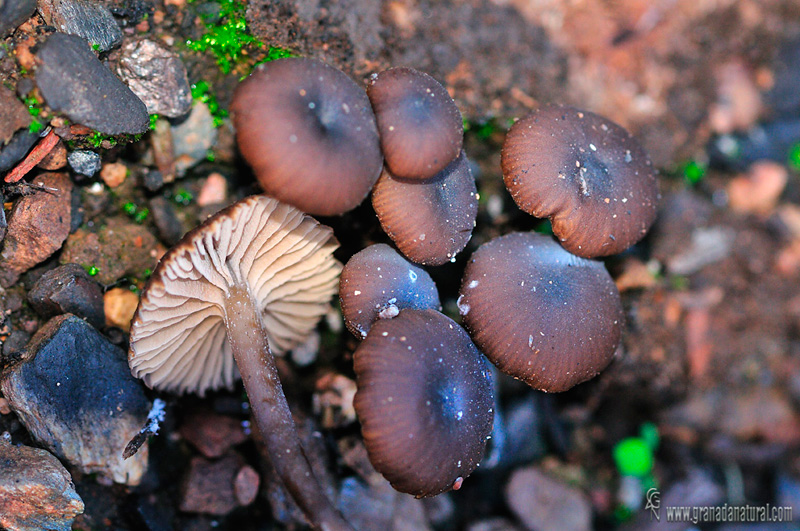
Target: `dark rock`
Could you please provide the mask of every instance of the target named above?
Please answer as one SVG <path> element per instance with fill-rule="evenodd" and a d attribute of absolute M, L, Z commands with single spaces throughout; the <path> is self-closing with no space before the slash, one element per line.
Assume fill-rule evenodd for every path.
<path fill-rule="evenodd" d="M 88 150 L 71 151 L 68 156 L 68 161 L 71 168 L 77 173 L 85 176 L 90 177 L 97 173 L 100 169 L 102 164 L 101 158 L 99 154 Z"/>
<path fill-rule="evenodd" d="M 235 477 L 242 465 L 242 459 L 235 455 L 229 455 L 216 461 L 210 461 L 201 457 L 196 457 L 191 460 L 189 473 L 185 482 L 183 494 L 180 504 L 180 511 L 209 514 L 222 516 L 228 513 L 238 506 L 234 488 Z"/>
<path fill-rule="evenodd" d="M 15 166 L 17 162 L 24 157 L 38 140 L 39 136 L 28 131 L 28 129 L 23 129 L 14 134 L 12 138 L 6 146 L 0 146 L 0 172 L 6 172 Z"/>
<path fill-rule="evenodd" d="M 0 526 L 10 531 L 27 531 L 37 529 L 69 531 L 74 518 L 84 510 L 84 503 L 76 492 L 70 475 L 57 459 L 47 451 L 25 446 L 14 446 L 6 439 L 0 437 L 0 519 Z"/>
<path fill-rule="evenodd" d="M 60 256 L 60 263 L 76 263 L 86 268 L 93 267 L 97 268 L 96 280 L 105 285 L 110 285 L 128 274 L 143 279 L 145 270 L 154 268 L 157 262 L 156 239 L 147 229 L 140 225 L 130 223 L 120 218 L 109 218 L 106 224 L 100 227 L 96 233 L 82 228 L 69 235 Z"/>
<path fill-rule="evenodd" d="M 34 0 L 4 0 L 0 2 L 0 38 L 4 38 L 32 15 L 36 9 L 38 3 Z"/>
<path fill-rule="evenodd" d="M 149 191 L 154 192 L 159 190 L 165 185 L 163 175 L 160 171 L 156 170 L 150 170 L 145 172 L 142 178 L 143 182 L 143 186 Z"/>
<path fill-rule="evenodd" d="M 185 418 L 179 430 L 181 436 L 196 448 L 205 456 L 211 458 L 218 458 L 225 454 L 230 448 L 243 442 L 248 438 L 243 429 L 240 421 L 234 418 L 206 411 L 195 411 Z"/>
<path fill-rule="evenodd" d="M 754 127 L 746 133 L 734 135 L 724 135 L 713 140 L 709 150 L 712 163 L 738 171 L 744 171 L 753 163 L 760 160 L 769 160 L 780 163 L 784 163 L 790 150 L 800 136 L 800 118 L 781 119 Z"/>
<path fill-rule="evenodd" d="M 17 130 L 28 126 L 31 122 L 31 117 L 26 107 L 15 95 L 12 91 L 0 85 L 0 108 L 2 111 L 0 114 L 0 146 L 6 144 Z"/>
<path fill-rule="evenodd" d="M 10 363 L 19 359 L 27 344 L 30 339 L 30 334 L 23 330 L 13 330 L 3 344 L 3 358 Z"/>
<path fill-rule="evenodd" d="M 145 133 L 149 128 L 149 118 L 145 104 L 104 65 L 95 56 L 86 41 L 77 36 L 55 33 L 50 35 L 40 48 L 37 55 L 41 63 L 37 69 L 36 76 L 37 84 L 48 105 L 55 111 L 64 113 L 73 121 L 111 135 Z"/>
<path fill-rule="evenodd" d="M 176 244 L 182 237 L 186 233 L 186 229 L 181 222 L 177 215 L 175 207 L 170 201 L 161 195 L 158 195 L 150 200 L 150 207 L 154 222 L 161 238 L 167 245 L 172 246 Z"/>
<path fill-rule="evenodd" d="M 122 55 L 118 62 L 117 74 L 145 104 L 150 114 L 158 114 L 173 118 L 181 117 L 191 110 L 192 97 L 185 66 L 178 55 L 155 41 L 148 39 L 128 41 L 122 48 Z"/>
<path fill-rule="evenodd" d="M 89 0 L 39 0 L 39 10 L 46 23 L 57 28 L 60 32 L 81 37 L 90 43 L 94 49 L 100 52 L 108 51 L 122 41 L 122 32 L 108 8 Z"/>
<path fill-rule="evenodd" d="M 9 286 L 15 283 L 21 274 L 50 256 L 59 249 L 69 233 L 70 228 L 72 183 L 66 174 L 44 174 L 32 180 L 33 183 L 47 188 L 17 200 L 11 212 L 7 232 L 0 255 L 0 285 Z"/>
<path fill-rule="evenodd" d="M 89 276 L 83 268 L 76 264 L 66 264 L 47 272 L 37 281 L 28 295 L 28 299 L 35 311 L 42 316 L 47 318 L 64 313 L 71 313 L 84 318 L 97 329 L 102 329 L 105 323 L 103 304 L 103 291 L 101 286 Z"/>
<path fill-rule="evenodd" d="M 535 467 L 517 469 L 512 474 L 505 490 L 506 500 L 513 513 L 517 516 L 527 529 L 534 529 L 538 531 L 589 531 L 592 527 L 592 509 L 588 498 L 581 492 L 544 474 Z"/>
<path fill-rule="evenodd" d="M 116 482 L 131 485 L 138 484 L 147 466 L 148 453 L 146 445 L 129 460 L 123 460 L 122 452 L 128 442 L 143 427 L 149 411 L 149 404 L 138 381 L 131 376 L 124 351 L 115 346 L 83 320 L 71 315 L 54 317 L 37 332 L 27 347 L 22 363 L 12 369 L 0 383 L 0 389 L 33 437 L 58 456 L 87 474 L 97 473 Z"/>

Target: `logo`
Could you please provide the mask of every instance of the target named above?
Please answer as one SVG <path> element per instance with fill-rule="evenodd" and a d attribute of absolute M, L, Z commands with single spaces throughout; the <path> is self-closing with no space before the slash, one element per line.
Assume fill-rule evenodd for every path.
<path fill-rule="evenodd" d="M 646 493 L 646 501 L 645 510 L 651 510 L 652 514 L 650 519 L 654 518 L 660 522 L 660 491 L 654 487 L 649 489 Z"/>

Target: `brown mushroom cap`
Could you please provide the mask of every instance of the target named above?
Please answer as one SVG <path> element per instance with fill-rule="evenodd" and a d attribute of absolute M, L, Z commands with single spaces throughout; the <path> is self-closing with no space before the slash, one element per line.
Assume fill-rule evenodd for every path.
<path fill-rule="evenodd" d="M 609 364 L 620 341 L 623 318 L 620 296 L 614 283 L 602 263 L 570 254 L 548 237 L 534 233 L 513 233 L 495 239 L 481 246 L 472 256 L 465 270 L 458 303 L 465 325 L 478 346 L 500 370 L 527 383 L 534 388 L 550 392 L 564 391 L 595 376 Z"/>
<path fill-rule="evenodd" d="M 435 495 L 460 486 L 462 481 L 475 469 L 482 458 L 493 420 L 493 390 L 489 368 L 465 331 L 449 318 L 433 310 L 402 310 L 396 318 L 376 322 L 353 356 L 358 386 L 354 405 L 362 426 L 362 431 L 370 460 L 377 470 L 386 477 L 395 489 L 420 497 Z"/>
<path fill-rule="evenodd" d="M 659 194 L 654 170 L 647 155 L 635 139 L 620 126 L 598 115 L 566 106 L 548 105 L 516 122 L 508 132 L 502 150 L 502 167 L 506 186 L 520 208 L 535 217 L 550 217 L 554 233 L 569 252 L 584 257 L 605 256 L 621 252 L 641 239 L 654 221 Z"/>
<path fill-rule="evenodd" d="M 430 75 L 407 67 L 397 67 L 373 75 L 367 87 L 367 92 L 376 116 L 382 148 L 386 164 L 395 176 L 410 179 L 428 179 L 442 170 L 460 154 L 463 141 L 463 120 L 460 112 L 445 88 Z"/>
<path fill-rule="evenodd" d="M 336 290 L 341 264 L 331 256 L 338 245 L 330 229 L 293 207 L 266 196 L 252 196 L 236 203 L 213 216 L 188 234 L 162 258 L 143 293 L 131 327 L 129 362 L 133 373 L 149 386 L 172 391 L 204 394 L 206 390 L 232 386 L 237 373 L 226 332 L 225 313 L 226 299 L 232 288 L 247 289 L 256 303 L 272 350 L 279 353 L 292 348 L 305 340 L 329 307 L 330 299 Z"/>
<path fill-rule="evenodd" d="M 303 58 L 285 58 L 263 64 L 237 88 L 230 108 L 241 153 L 252 167 L 260 184 L 267 193 L 308 213 L 320 215 L 337 215 L 353 209 L 364 199 L 380 174 L 382 158 L 374 115 L 365 91 L 342 72 L 319 61 Z"/>
<path fill-rule="evenodd" d="M 404 255 L 414 262 L 425 265 L 439 265 L 452 260 L 468 243 L 474 227 L 478 209 L 478 193 L 466 156 L 462 150 L 461 155 L 433 178 L 423 181 L 396 178 L 385 168 L 373 191 L 372 204 L 383 229 Z"/>
<path fill-rule="evenodd" d="M 437 288 L 427 272 L 409 262 L 387 244 L 375 244 L 364 249 L 352 256 L 343 269 L 340 280 L 339 293 L 340 301 L 346 326 L 359 339 L 366 337 L 373 323 L 380 318 L 393 318 L 403 309 L 441 309 Z"/>

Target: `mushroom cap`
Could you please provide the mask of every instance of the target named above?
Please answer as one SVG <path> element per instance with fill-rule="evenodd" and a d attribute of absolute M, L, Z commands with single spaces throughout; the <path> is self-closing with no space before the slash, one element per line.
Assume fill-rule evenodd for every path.
<path fill-rule="evenodd" d="M 143 379 L 148 386 L 170 391 L 204 393 L 224 386 L 231 387 L 238 374 L 226 333 L 225 312 L 226 298 L 232 286 L 247 286 L 260 313 L 271 351 L 281 353 L 301 343 L 310 335 L 319 319 L 328 310 L 331 297 L 336 291 L 341 264 L 331 256 L 338 245 L 330 229 L 293 207 L 266 196 L 260 195 L 246 198 L 221 211 L 190 232 L 162 257 L 143 292 L 131 328 L 129 362 L 134 376 Z"/>
<path fill-rule="evenodd" d="M 440 265 L 452 260 L 469 242 L 474 227 L 478 209 L 478 197 L 476 185 L 466 156 L 462 150 L 461 155 L 434 177 L 425 181 L 396 178 L 386 167 L 373 190 L 372 203 L 383 229 L 406 257 L 417 263 L 425 265 Z"/>
<path fill-rule="evenodd" d="M 508 132 L 502 149 L 501 160 L 505 184 L 518 206 L 527 213 L 540 218 L 549 217 L 555 234 L 567 250 L 574 254 L 588 258 L 619 253 L 640 240 L 654 221 L 659 194 L 655 172 L 645 151 L 625 129 L 601 116 L 567 106 L 548 105 L 516 122 Z"/>
<path fill-rule="evenodd" d="M 442 309 L 437 288 L 430 276 L 426 271 L 408 261 L 387 244 L 376 244 L 368 247 L 352 256 L 342 271 L 339 287 L 339 296 L 345 323 L 349 331 L 360 339 L 366 337 L 373 323 L 378 319 L 395 317 L 402 309 Z"/>
<path fill-rule="evenodd" d="M 465 331 L 451 319 L 434 310 L 402 310 L 396 318 L 376 322 L 353 356 L 358 388 L 354 401 L 371 464 L 398 490 L 420 497 L 432 496 L 454 488 L 476 468 L 483 455 L 487 438 L 491 433 L 493 417 L 493 390 L 489 368 Z"/>
<path fill-rule="evenodd" d="M 512 233 L 483 244 L 469 259 L 462 282 L 458 306 L 466 326 L 477 345 L 500 370 L 542 391 L 555 392 L 564 391 L 595 376 L 609 364 L 621 339 L 623 312 L 619 294 L 613 281 L 602 263 L 572 255 L 550 238 L 536 233 Z"/>
<path fill-rule="evenodd" d="M 265 63 L 237 87 L 230 108 L 241 153 L 254 170 L 257 180 L 268 194 L 312 214 L 321 215 L 337 215 L 354 208 L 366 197 L 379 175 L 382 167 L 382 157 L 375 120 L 370 103 L 363 89 L 342 72 L 322 62 L 305 58 L 286 58 Z"/>
<path fill-rule="evenodd" d="M 381 145 L 386 164 L 395 176 L 410 179 L 427 179 L 437 174 L 459 155 L 463 142 L 463 120 L 460 112 L 445 88 L 430 75 L 407 67 L 396 67 L 373 75 L 367 87 L 367 92 L 377 119 Z"/>

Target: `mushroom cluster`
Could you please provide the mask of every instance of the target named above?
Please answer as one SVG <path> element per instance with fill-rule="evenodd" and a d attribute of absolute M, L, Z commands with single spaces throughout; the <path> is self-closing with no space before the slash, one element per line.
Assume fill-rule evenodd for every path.
<path fill-rule="evenodd" d="M 479 464 L 492 428 L 494 399 L 490 373 L 481 351 L 501 370 L 543 391 L 564 391 L 596 375 L 609 364 L 620 342 L 623 316 L 619 293 L 602 263 L 591 258 L 617 253 L 636 243 L 653 223 L 658 195 L 656 178 L 646 153 L 623 128 L 599 116 L 565 106 L 547 106 L 518 121 L 509 131 L 501 153 L 504 182 L 518 206 L 534 216 L 550 218 L 558 242 L 536 233 L 511 233 L 485 243 L 469 258 L 457 303 L 467 331 L 442 313 L 438 290 L 423 266 L 440 265 L 453 259 L 469 242 L 478 211 L 477 189 L 464 151 L 462 116 L 444 87 L 428 75 L 409 68 L 394 68 L 372 76 L 366 91 L 341 72 L 317 60 L 292 58 L 267 62 L 237 88 L 231 108 L 240 150 L 268 195 L 248 198 L 211 217 L 164 256 L 144 291 L 131 329 L 130 366 L 150 387 L 196 393 L 228 386 L 240 373 L 276 472 L 315 528 L 350 529 L 320 488 L 300 445 L 272 355 L 289 350 L 309 336 L 337 288 L 347 329 L 361 341 L 353 356 L 358 389 L 354 400 L 370 460 L 396 489 L 422 497 L 458 488 Z M 339 215 L 360 204 L 370 191 L 378 221 L 405 258 L 386 244 L 373 245 L 352 256 L 343 269 L 331 254 L 337 246 L 331 230 L 304 214 Z"/>

